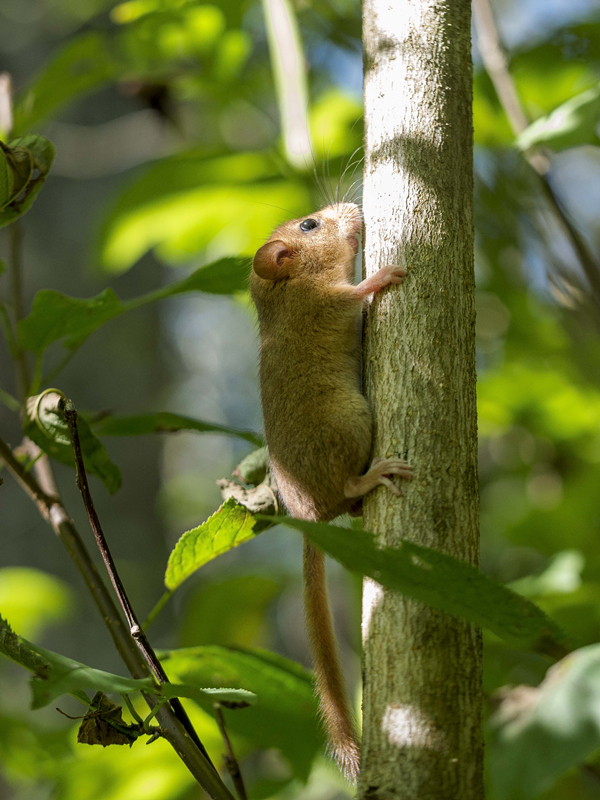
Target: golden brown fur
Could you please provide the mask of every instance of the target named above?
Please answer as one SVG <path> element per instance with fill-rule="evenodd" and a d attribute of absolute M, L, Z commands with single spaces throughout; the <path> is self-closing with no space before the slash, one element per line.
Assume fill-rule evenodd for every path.
<path fill-rule="evenodd" d="M 289 221 L 274 232 L 268 242 L 281 241 L 290 249 L 292 263 L 289 276 L 279 280 L 264 280 L 253 271 L 250 284 L 260 323 L 260 380 L 266 439 L 272 468 L 282 499 L 289 513 L 298 519 L 329 520 L 349 510 L 356 501 L 345 497 L 344 486 L 350 476 L 363 474 L 367 467 L 371 449 L 372 425 L 370 408 L 360 389 L 360 354 L 358 327 L 362 299 L 354 294 L 352 282 L 355 246 L 350 240 L 360 229 L 360 214 L 355 206 L 344 204 L 309 215 L 322 222 L 319 229 L 302 234 L 298 220 Z M 341 220 L 333 215 L 340 208 Z"/>
<path fill-rule="evenodd" d="M 327 521 L 354 508 L 362 495 L 380 483 L 399 494 L 389 475 L 410 476 L 410 467 L 397 459 L 377 460 L 367 472 L 372 444 L 372 421 L 370 408 L 360 389 L 359 321 L 363 298 L 391 283 L 400 283 L 405 270 L 388 266 L 357 286 L 353 285 L 353 270 L 362 218 L 356 205 L 346 203 L 330 206 L 301 219 L 291 221 L 279 227 L 256 255 L 249 287 L 258 312 L 260 331 L 260 381 L 266 438 L 271 466 L 281 498 L 289 514 L 300 520 Z M 356 780 L 359 767 L 359 749 L 341 671 L 327 593 L 324 555 L 305 539 L 304 554 L 305 608 L 321 707 L 334 756 L 349 779 Z"/>

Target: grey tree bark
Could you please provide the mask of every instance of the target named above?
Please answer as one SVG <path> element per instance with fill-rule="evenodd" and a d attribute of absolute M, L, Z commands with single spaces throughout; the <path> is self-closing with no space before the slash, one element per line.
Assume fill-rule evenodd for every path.
<path fill-rule="evenodd" d="M 402 286 L 385 289 L 369 308 L 365 332 L 365 387 L 375 415 L 374 456 L 402 455 L 414 465 L 414 481 L 403 484 L 403 497 L 396 498 L 383 487 L 364 499 L 364 528 L 376 532 L 382 544 L 394 547 L 403 537 L 478 565 L 478 498 L 475 372 L 472 192 L 472 83 L 469 0 L 363 0 L 363 24 L 365 83 L 365 272 L 367 277 L 387 263 L 400 263 L 409 271 Z M 483 797 L 481 713 L 481 633 L 472 626 L 366 581 L 363 602 L 364 695 L 363 747 L 359 798 L 419 800 L 478 800 Z"/>

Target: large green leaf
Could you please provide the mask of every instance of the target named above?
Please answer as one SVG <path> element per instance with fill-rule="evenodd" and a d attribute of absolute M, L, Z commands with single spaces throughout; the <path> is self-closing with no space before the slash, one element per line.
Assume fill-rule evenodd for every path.
<path fill-rule="evenodd" d="M 178 588 L 190 575 L 210 560 L 247 541 L 255 536 L 253 530 L 255 519 L 243 506 L 230 499 L 223 504 L 211 517 L 198 527 L 184 533 L 179 539 L 170 555 L 165 576 L 165 586 L 171 592 Z"/>
<path fill-rule="evenodd" d="M 518 137 L 517 144 L 520 149 L 525 150 L 536 145 L 545 145 L 557 151 L 570 147 L 586 144 L 598 144 L 600 140 L 597 132 L 600 119 L 600 84 L 576 95 L 555 109 L 550 114 L 535 121 Z"/>
<path fill-rule="evenodd" d="M 300 181 L 281 180 L 280 167 L 271 156 L 260 153 L 248 153 L 209 158 L 206 153 L 193 150 L 170 157 L 154 164 L 131 184 L 116 202 L 103 227 L 100 242 L 100 258 L 108 271 L 121 272 L 128 269 L 147 251 L 154 248 L 163 259 L 174 264 L 187 260 L 210 244 L 211 250 L 223 255 L 238 254 L 252 255 L 282 220 L 305 213 L 309 204 L 308 192 Z"/>
<path fill-rule="evenodd" d="M 36 294 L 30 314 L 19 322 L 18 329 L 21 345 L 40 356 L 52 342 L 62 340 L 67 349 L 76 350 L 92 332 L 108 321 L 125 312 L 167 297 L 193 291 L 222 294 L 227 294 L 242 290 L 246 287 L 248 267 L 247 260 L 235 258 L 225 258 L 199 268 L 186 278 L 129 301 L 121 302 L 113 290 L 109 288 L 92 298 L 84 299 L 69 297 L 53 290 L 42 290 Z"/>
<path fill-rule="evenodd" d="M 520 686 L 510 692 L 490 722 L 492 732 L 489 750 L 489 770 L 496 797 L 500 800 L 529 800 L 550 789 L 559 777 L 569 769 L 583 764 L 590 755 L 600 747 L 600 645 L 593 645 L 572 653 L 553 667 L 539 687 Z"/>
<path fill-rule="evenodd" d="M 157 412 L 144 414 L 113 417 L 105 417 L 93 424 L 95 431 L 102 436 L 120 436 L 143 435 L 152 433 L 171 432 L 183 430 L 190 430 L 200 432 L 211 432 L 237 436 L 253 444 L 261 444 L 262 440 L 259 435 L 250 431 L 245 431 L 168 412 Z"/>
<path fill-rule="evenodd" d="M 68 43 L 45 67 L 34 83 L 17 98 L 14 111 L 14 133 L 20 134 L 30 129 L 68 102 L 99 87 L 117 74 L 117 63 L 111 52 L 110 42 L 106 34 L 99 32 L 86 32 Z"/>
<path fill-rule="evenodd" d="M 23 432 L 46 453 L 60 462 L 69 466 L 76 467 L 68 426 L 57 404 L 60 398 L 64 396 L 56 390 L 47 390 L 40 395 L 29 398 L 23 424 Z M 101 479 L 110 493 L 114 494 L 121 486 L 121 475 L 118 467 L 111 462 L 107 452 L 100 440 L 94 435 L 85 419 L 80 416 L 78 420 L 78 429 L 82 453 L 86 470 Z"/>
<path fill-rule="evenodd" d="M 258 704 L 241 712 L 227 714 L 227 727 L 246 737 L 252 745 L 263 748 L 278 748 L 289 762 L 296 776 L 306 780 L 314 756 L 322 746 L 323 740 L 311 675 L 295 663 L 267 651 L 208 646 L 175 650 L 159 654 L 167 671 L 181 681 L 202 685 L 225 687 L 241 685 L 258 695 Z"/>
<path fill-rule="evenodd" d="M 443 553 L 404 540 L 398 548 L 379 548 L 372 533 L 320 523 L 305 522 L 286 517 L 269 517 L 270 521 L 284 524 L 304 533 L 327 553 L 352 571 L 369 576 L 384 585 L 431 606 L 490 630 L 514 646 L 534 649 L 555 654 L 564 652 L 565 637 L 560 628 L 535 605 L 499 583 L 487 577 L 474 567 Z"/>

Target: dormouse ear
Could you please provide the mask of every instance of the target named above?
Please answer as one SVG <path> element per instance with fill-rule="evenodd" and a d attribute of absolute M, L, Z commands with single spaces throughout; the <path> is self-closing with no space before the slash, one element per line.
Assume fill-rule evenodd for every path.
<path fill-rule="evenodd" d="M 253 262 L 253 268 L 255 273 L 260 277 L 264 279 L 273 281 L 280 280 L 288 276 L 291 264 L 292 264 L 291 251 L 280 239 L 265 243 L 256 253 Z"/>

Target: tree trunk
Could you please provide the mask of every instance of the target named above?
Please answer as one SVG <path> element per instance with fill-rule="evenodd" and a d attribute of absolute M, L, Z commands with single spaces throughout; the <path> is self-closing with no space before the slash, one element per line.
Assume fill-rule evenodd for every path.
<path fill-rule="evenodd" d="M 363 15 L 365 74 L 365 272 L 367 277 L 387 263 L 399 263 L 409 271 L 402 285 L 384 290 L 370 306 L 365 331 L 365 385 L 375 416 L 374 457 L 399 455 L 413 463 L 414 480 L 403 484 L 403 497 L 396 498 L 383 487 L 364 499 L 364 527 L 377 533 L 382 544 L 394 547 L 402 537 L 478 565 L 478 504 L 475 372 L 472 192 L 472 85 L 469 0 L 364 0 Z M 476 800 L 483 798 L 481 712 L 481 633 L 472 626 L 366 581 L 363 600 L 364 696 L 363 746 L 359 798 L 386 798 Z"/>

